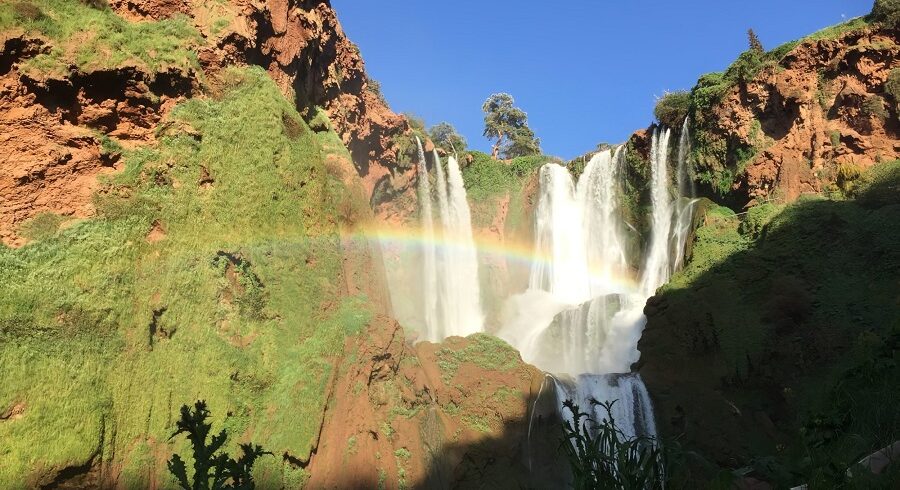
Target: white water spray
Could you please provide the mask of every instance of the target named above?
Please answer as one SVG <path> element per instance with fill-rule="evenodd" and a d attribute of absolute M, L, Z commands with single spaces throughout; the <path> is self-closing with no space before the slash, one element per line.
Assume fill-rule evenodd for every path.
<path fill-rule="evenodd" d="M 658 288 L 668 280 L 671 270 L 669 264 L 670 255 L 669 250 L 669 239 L 671 230 L 673 207 L 673 200 L 671 196 L 667 161 L 670 132 L 668 128 L 657 128 L 654 132 L 652 139 L 650 156 L 651 172 L 651 222 L 650 241 L 642 273 L 640 291 L 646 297 L 652 296 Z"/>
<path fill-rule="evenodd" d="M 501 335 L 519 348 L 525 360 L 560 376 L 555 377 L 558 400 L 572 399 L 583 410 L 605 410 L 590 401 L 615 401 L 612 415 L 628 437 L 656 435 L 649 396 L 639 375 L 625 374 L 638 359 L 637 343 L 646 322 L 643 309 L 647 299 L 680 267 L 685 243 L 689 234 L 694 201 L 675 197 L 668 166 L 670 129 L 658 128 L 651 137 L 651 229 L 638 280 L 628 280 L 634 268 L 629 262 L 625 237 L 626 223 L 620 208 L 624 158 L 622 149 L 600 152 L 594 156 L 575 185 L 567 169 L 555 164 L 548 164 L 541 168 L 539 197 L 535 217 L 535 249 L 540 259 L 533 265 L 529 291 L 509 301 L 511 313 L 506 319 Z M 692 195 L 687 159 L 689 138 L 686 125 L 679 143 L 677 170 L 677 194 Z M 606 418 L 606 413 L 595 413 L 595 420 Z"/>
<path fill-rule="evenodd" d="M 688 160 L 690 149 L 689 119 L 685 118 L 679 140 L 676 173 L 676 179 L 679 195 L 676 200 L 675 211 L 675 221 L 672 232 L 672 251 L 674 255 L 671 265 L 671 274 L 680 269 L 683 265 L 687 240 L 690 233 L 693 220 L 694 208 L 698 200 L 694 199 L 696 192 L 692 168 Z"/>
<path fill-rule="evenodd" d="M 425 335 L 429 339 L 438 334 L 437 330 L 438 316 L 437 306 L 438 298 L 438 282 L 436 252 L 434 246 L 434 228 L 433 224 L 431 191 L 424 151 L 420 139 L 416 137 L 419 160 L 417 168 L 419 207 L 423 241 L 426 245 L 422 249 L 423 275 L 423 296 L 424 300 L 423 313 L 423 318 L 425 325 Z"/>
<path fill-rule="evenodd" d="M 477 258 L 471 225 L 471 215 L 460 169 L 454 156 L 448 159 L 446 174 L 437 151 L 433 153 L 436 177 L 436 188 L 433 196 L 431 192 L 425 156 L 419 139 L 419 194 L 423 233 L 424 316 L 425 324 L 423 339 L 438 342 L 449 336 L 466 336 L 483 330 L 483 315 L 481 310 Z M 440 226 L 435 230 L 432 213 L 435 196 L 437 201 Z"/>

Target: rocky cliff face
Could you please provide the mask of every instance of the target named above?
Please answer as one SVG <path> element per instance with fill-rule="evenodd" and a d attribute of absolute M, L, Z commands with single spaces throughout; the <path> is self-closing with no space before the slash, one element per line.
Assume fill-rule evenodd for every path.
<path fill-rule="evenodd" d="M 20 70 L 19 63 L 57 48 L 51 40 L 17 30 L 0 34 L 3 50 L 0 60 L 0 136 L 4 157 L 0 163 L 0 241 L 8 245 L 21 245 L 25 241 L 17 231 L 22 222 L 42 212 L 52 212 L 76 218 L 90 217 L 94 211 L 91 196 L 98 189 L 97 176 L 115 171 L 122 146 L 144 145 L 154 140 L 154 130 L 164 114 L 179 100 L 194 93 L 197 89 L 194 72 L 175 68 L 155 71 L 138 66 L 58 73 L 44 73 L 33 70 Z M 109 146 L 110 136 L 121 143 Z"/>
<path fill-rule="evenodd" d="M 562 473 L 556 446 L 558 428 L 552 389 L 544 383 L 544 374 L 532 366 L 523 363 L 514 349 L 491 337 L 478 335 L 465 339 L 453 337 L 440 344 L 421 343 L 412 348 L 404 341 L 402 328 L 390 319 L 377 319 L 364 337 L 345 344 L 345 359 L 355 360 L 343 364 L 332 388 L 321 439 L 310 464 L 309 488 L 512 488 L 553 485 Z"/>
<path fill-rule="evenodd" d="M 831 38 L 811 38 L 800 42 L 774 63 L 767 64 L 751 79 L 735 84 L 708 111 L 696 117 L 694 140 L 698 167 L 720 191 L 731 193 L 737 204 L 774 199 L 794 201 L 800 194 L 822 192 L 848 173 L 857 173 L 879 162 L 895 160 L 900 154 L 900 123 L 898 119 L 898 95 L 888 81 L 900 66 L 898 30 L 877 26 L 864 26 Z M 715 173 L 728 172 L 717 178 Z"/>
<path fill-rule="evenodd" d="M 328 1 L 273 0 L 264 2 L 234 1 L 213 5 L 203 2 L 168 0 L 113 0 L 110 8 L 129 21 L 163 21 L 180 18 L 188 35 L 177 40 L 185 50 L 182 60 L 159 62 L 152 46 L 146 56 L 152 63 L 133 58 L 114 63 L 78 63 L 78 39 L 55 39 L 16 28 L 3 32 L 0 65 L 0 106 L 4 111 L 0 123 L 6 156 L 0 163 L 0 238 L 6 245 L 22 245 L 25 241 L 17 230 L 24 221 L 46 211 L 78 219 L 93 215 L 92 193 L 97 189 L 97 176 L 115 171 L 120 148 L 109 146 L 109 137 L 125 148 L 152 143 L 156 126 L 179 99 L 203 95 L 212 88 L 201 83 L 231 64 L 260 64 L 311 123 L 322 109 L 348 149 L 370 199 L 377 185 L 395 194 L 409 188 L 411 166 L 400 167 L 396 140 L 410 130 L 404 118 L 392 113 L 368 79 L 358 49 L 346 38 Z M 41 70 L 34 59 L 62 52 L 59 70 Z M 20 15 L 46 15 L 28 10 Z"/>

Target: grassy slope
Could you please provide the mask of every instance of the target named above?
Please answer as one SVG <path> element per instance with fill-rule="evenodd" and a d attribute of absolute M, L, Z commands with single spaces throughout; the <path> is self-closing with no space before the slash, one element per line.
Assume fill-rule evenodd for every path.
<path fill-rule="evenodd" d="M 839 466 L 829 471 L 827 463 L 845 464 L 900 437 L 900 428 L 897 351 L 900 346 L 900 247 L 900 200 L 900 162 L 875 167 L 856 184 L 856 200 L 807 199 L 786 207 L 755 207 L 742 223 L 726 208 L 713 209 L 698 232 L 690 264 L 661 289 L 658 303 L 648 307 L 649 322 L 640 350 L 667 372 L 653 374 L 665 387 L 661 401 L 661 421 L 676 417 L 679 405 L 686 410 L 686 439 L 719 460 L 734 457 L 739 464 L 751 463 L 766 476 L 783 482 L 818 481 L 843 474 Z M 787 437 L 768 437 L 756 421 L 755 429 L 733 434 L 739 424 L 719 398 L 730 400 L 745 414 L 765 413 Z M 764 459 L 750 460 L 746 457 L 775 456 L 774 462 Z"/>
<path fill-rule="evenodd" d="M 510 197 L 510 218 L 515 221 L 514 226 L 517 226 L 524 217 L 517 212 L 523 209 L 522 191 L 529 179 L 536 174 L 541 165 L 553 159 L 549 157 L 540 155 L 515 158 L 508 162 L 496 161 L 486 154 L 479 152 L 470 152 L 474 160 L 462 170 L 467 193 L 472 206 L 473 227 L 480 228 L 488 227 L 497 214 L 497 208 L 501 200 Z"/>
<path fill-rule="evenodd" d="M 152 72 L 172 68 L 183 70 L 196 69 L 198 65 L 195 47 L 202 42 L 200 35 L 185 16 L 178 16 L 160 21 L 128 22 L 108 9 L 91 8 L 75 0 L 32 0 L 0 3 L 0 32 L 21 28 L 27 32 L 43 36 L 49 40 L 52 49 L 25 62 L 21 69 L 62 76 L 73 68 L 83 71 L 101 70 L 134 65 Z"/>
<path fill-rule="evenodd" d="M 123 475 L 119 481 L 127 485 L 165 474 L 164 462 L 173 449 L 184 450 L 184 442 L 166 443 L 180 404 L 206 398 L 217 421 L 232 433 L 231 443 L 250 438 L 280 456 L 262 461 L 260 471 L 278 480 L 282 472 L 281 453 L 305 459 L 316 436 L 325 400 L 322 396 L 331 371 L 330 356 L 339 351 L 345 335 L 355 333 L 370 317 L 362 299 L 340 300 L 340 257 L 335 208 L 346 196 L 344 187 L 327 173 L 319 146 L 334 135 L 313 133 L 261 69 L 234 69 L 227 73 L 230 89 L 217 100 L 189 100 L 175 109 L 157 147 L 125 154 L 126 171 L 112 178 L 97 200 L 100 217 L 73 225 L 18 250 L 0 248 L 0 338 L 0 368 L 6 375 L 0 389 L 0 407 L 25 403 L 24 417 L 0 422 L 0 468 L 2 486 L 28 485 L 44 469 L 85 463 L 95 451 Z M 159 222 L 167 237 L 152 244 L 146 238 L 154 223 Z M 220 251 L 241 256 L 237 266 L 218 256 Z M 202 166 L 214 180 L 211 186 L 200 186 Z"/>

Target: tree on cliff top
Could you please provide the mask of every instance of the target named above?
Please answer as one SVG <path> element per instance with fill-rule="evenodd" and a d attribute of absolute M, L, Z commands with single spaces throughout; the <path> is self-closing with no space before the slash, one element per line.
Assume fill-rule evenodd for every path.
<path fill-rule="evenodd" d="M 534 134 L 527 124 L 527 114 L 519 108 L 515 107 L 513 97 L 506 93 L 498 93 L 490 96 L 484 103 L 482 108 L 485 114 L 485 123 L 484 136 L 489 139 L 496 139 L 492 149 L 492 158 L 497 159 L 502 153 L 504 158 L 513 158 L 521 156 L 540 154 L 540 140 Z"/>
<path fill-rule="evenodd" d="M 657 101 L 654 111 L 654 115 L 660 123 L 671 128 L 680 128 L 688 114 L 691 102 L 691 94 L 687 91 L 681 90 L 679 91 L 667 92 L 661 97 Z"/>
<path fill-rule="evenodd" d="M 466 150 L 467 143 L 464 137 L 458 133 L 452 125 L 446 122 L 441 122 L 431 127 L 429 131 L 429 136 L 434 144 L 448 151 L 457 152 L 462 152 Z"/>
<path fill-rule="evenodd" d="M 749 50 L 764 54 L 765 50 L 754 30 L 751 27 L 748 31 L 748 36 Z"/>

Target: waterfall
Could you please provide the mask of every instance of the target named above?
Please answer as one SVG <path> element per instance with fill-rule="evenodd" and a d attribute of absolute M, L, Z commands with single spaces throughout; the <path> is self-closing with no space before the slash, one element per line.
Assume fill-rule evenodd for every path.
<path fill-rule="evenodd" d="M 693 219 L 694 207 L 697 201 L 694 197 L 696 193 L 692 168 L 688 159 L 690 148 L 689 118 L 685 117 L 679 141 L 676 170 L 677 174 L 677 186 L 679 194 L 676 203 L 672 242 L 674 256 L 671 265 L 671 274 L 682 268 L 685 252 L 685 247 Z"/>
<path fill-rule="evenodd" d="M 456 314 L 448 328 L 449 334 L 463 336 L 482 331 L 484 316 L 481 306 L 481 297 L 478 270 L 478 260 L 471 222 L 471 214 L 461 171 L 456 158 L 450 155 L 447 162 L 450 213 L 449 214 L 449 224 L 445 224 L 445 229 L 450 231 L 454 237 L 453 260 L 449 262 L 453 269 L 447 273 L 454 277 L 455 301 L 448 303 L 456 306 L 453 310 Z"/>
<path fill-rule="evenodd" d="M 677 186 L 680 196 L 693 198 L 696 194 L 696 189 L 693 177 L 693 172 L 687 161 L 690 150 L 690 138 L 689 119 L 687 116 L 683 123 L 679 141 L 677 161 Z"/>
<path fill-rule="evenodd" d="M 617 400 L 613 408 L 613 415 L 628 437 L 656 435 L 650 399 L 639 375 L 626 373 L 639 358 L 637 343 L 647 320 L 642 311 L 647 300 L 681 266 L 694 208 L 692 176 L 689 169 L 689 135 L 686 121 L 678 143 L 677 168 L 673 179 L 668 166 L 671 130 L 658 127 L 652 134 L 650 158 L 650 228 L 642 261 L 630 265 L 625 236 L 627 225 L 620 207 L 625 165 L 623 148 L 600 152 L 592 157 L 576 184 L 566 168 L 552 163 L 541 167 L 538 201 L 535 213 L 535 255 L 528 292 L 511 299 L 508 305 L 513 313 L 507 317 L 500 334 L 518 348 L 525 360 L 553 373 L 559 402 L 570 398 L 599 420 L 606 417 L 590 400 L 602 402 Z M 635 265 L 640 266 L 635 279 Z"/>
<path fill-rule="evenodd" d="M 602 151 L 592 157 L 577 184 L 577 198 L 582 215 L 582 231 L 588 269 L 593 272 L 590 287 L 590 298 L 620 290 L 616 284 L 628 267 L 623 238 L 623 224 L 618 207 L 619 188 L 619 173 L 624 153 L 619 146 L 613 155 L 608 151 Z"/>
<path fill-rule="evenodd" d="M 595 153 L 576 182 L 568 168 L 552 162 L 540 168 L 537 201 L 534 213 L 534 251 L 527 292 L 508 299 L 499 335 L 518 348 L 525 360 L 553 374 L 558 400 L 571 399 L 599 420 L 606 417 L 591 400 L 606 402 L 616 400 L 612 413 L 626 437 L 655 436 L 655 427 L 650 399 L 639 375 L 627 373 L 638 358 L 637 343 L 647 320 L 642 311 L 647 300 L 681 266 L 695 203 L 690 169 L 688 124 L 686 120 L 679 141 L 674 173 L 669 170 L 670 129 L 657 127 L 652 134 L 650 158 L 650 227 L 641 259 L 628 256 L 628 228 L 621 205 L 625 179 L 625 159 L 623 147 Z M 457 160 L 450 156 L 445 163 L 434 153 L 434 190 L 431 186 L 421 141 L 419 145 L 419 192 L 423 245 L 424 338 L 435 342 L 452 335 L 466 335 L 483 330 L 484 319 L 480 304 L 477 257 L 464 183 Z"/>
<path fill-rule="evenodd" d="M 653 295 L 657 289 L 668 280 L 670 273 L 670 255 L 669 242 L 671 230 L 673 207 L 673 200 L 670 194 L 670 186 L 667 163 L 670 132 L 669 128 L 655 128 L 652 138 L 650 155 L 651 175 L 651 219 L 650 242 L 642 272 L 641 285 L 641 293 L 647 297 Z"/>
<path fill-rule="evenodd" d="M 583 213 L 575 194 L 575 186 L 568 170 L 560 165 L 551 163 L 541 167 L 539 175 L 540 183 L 540 191 L 535 216 L 535 259 L 533 263 L 529 283 L 531 289 L 549 292 L 562 301 L 575 305 L 590 299 L 590 280 L 582 224 Z"/>
<path fill-rule="evenodd" d="M 432 209 L 432 201 L 430 185 L 424 151 L 420 139 L 416 138 L 419 159 L 417 170 L 419 206 L 422 239 L 423 285 L 424 310 L 423 317 L 425 334 L 426 338 L 431 339 L 438 335 L 438 280 Z"/>
<path fill-rule="evenodd" d="M 464 336 L 481 331 L 483 326 L 478 275 L 477 256 L 471 224 L 471 217 L 461 172 L 455 157 L 449 157 L 446 174 L 436 150 L 433 155 L 436 177 L 436 188 L 432 194 L 422 143 L 417 139 L 419 154 L 419 198 L 422 223 L 424 322 L 424 339 L 436 342 L 453 335 Z M 440 226 L 435 229 L 433 214 L 433 201 L 436 196 Z"/>
<path fill-rule="evenodd" d="M 639 374 L 624 374 L 593 375 L 584 374 L 575 379 L 559 377 L 555 379 L 557 398 L 560 407 L 565 400 L 571 400 L 578 405 L 580 410 L 586 413 L 596 422 L 612 417 L 625 439 L 633 439 L 637 437 L 652 437 L 656 435 L 656 428 L 650 397 Z M 593 403 L 593 401 L 614 402 L 608 415 L 604 407 Z M 571 423 L 574 417 L 569 411 L 562 414 Z"/>

